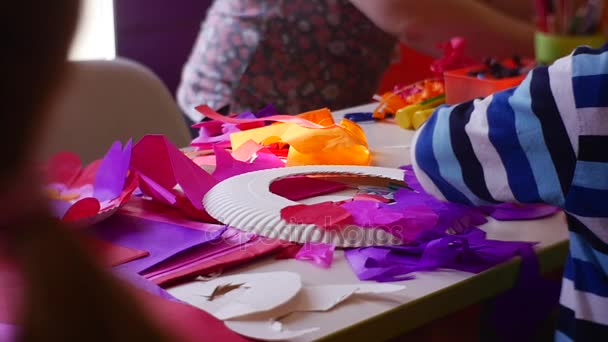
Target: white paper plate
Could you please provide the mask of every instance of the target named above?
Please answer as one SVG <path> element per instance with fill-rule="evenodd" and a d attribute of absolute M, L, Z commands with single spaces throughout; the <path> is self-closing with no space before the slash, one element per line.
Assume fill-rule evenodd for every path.
<path fill-rule="evenodd" d="M 403 171 L 399 169 L 375 167 L 349 166 L 301 166 L 265 170 L 248 173 L 229 178 L 213 187 L 204 197 L 203 204 L 207 212 L 218 221 L 239 229 L 267 237 L 280 239 L 298 243 L 313 242 L 332 244 L 339 247 L 357 247 L 402 244 L 399 239 L 381 229 L 365 228 L 351 225 L 339 230 L 328 230 L 313 224 L 302 224 L 290 223 L 282 219 L 280 212 L 284 207 L 300 204 L 269 192 L 269 187 L 272 182 L 278 179 L 291 176 L 317 174 L 336 174 L 377 177 L 403 182 Z"/>

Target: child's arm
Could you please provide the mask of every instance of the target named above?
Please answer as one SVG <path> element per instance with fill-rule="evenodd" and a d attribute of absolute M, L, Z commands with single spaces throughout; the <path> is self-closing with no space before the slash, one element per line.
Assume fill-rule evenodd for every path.
<path fill-rule="evenodd" d="M 469 42 L 467 53 L 473 57 L 483 58 L 487 56 L 506 57 L 515 53 L 528 56 L 533 55 L 533 36 L 534 28 L 530 23 L 501 12 L 479 0 L 426 0 L 422 1 L 408 0 L 350 0 L 354 5 L 379 27 L 389 33 L 394 35 L 407 45 L 422 52 L 433 55 L 441 52 L 436 47 L 438 43 L 447 41 L 454 36 L 462 36 Z"/>
<path fill-rule="evenodd" d="M 574 174 L 579 147 L 579 136 L 604 130 L 608 133 L 608 122 L 605 112 L 608 83 L 608 45 L 601 50 L 579 48 L 572 55 L 559 60 L 550 67 L 539 67 L 530 72 L 521 85 L 515 88 L 497 93 L 482 100 L 477 100 L 450 107 L 446 106 L 438 109 L 416 135 L 412 158 L 417 175 L 424 187 L 435 195 L 454 201 L 478 204 L 498 201 L 543 202 L 563 207 L 566 196 L 580 182 L 588 183 L 592 173 L 579 180 L 580 169 Z"/>

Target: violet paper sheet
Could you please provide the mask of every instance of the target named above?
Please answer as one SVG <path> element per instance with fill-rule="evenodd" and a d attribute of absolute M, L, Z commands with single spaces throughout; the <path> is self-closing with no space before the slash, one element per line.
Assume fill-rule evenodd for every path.
<path fill-rule="evenodd" d="M 535 243 L 489 240 L 485 238 L 485 232 L 477 228 L 470 228 L 466 234 L 450 235 L 435 230 L 427 231 L 420 235 L 416 243 L 410 245 L 383 247 L 372 247 L 347 250 L 345 255 L 351 266 L 361 280 L 396 281 L 411 279 L 410 273 L 418 271 L 429 271 L 440 268 L 446 268 L 475 273 L 481 272 L 521 254 L 522 250 L 530 249 Z"/>
<path fill-rule="evenodd" d="M 121 271 L 130 272 L 139 274 L 156 265 L 194 247 L 217 240 L 222 234 L 224 230 L 210 232 L 198 230 L 170 223 L 149 220 L 137 217 L 117 214 L 111 218 L 96 225 L 92 228 L 97 237 L 121 246 L 148 251 L 151 255 L 116 267 Z"/>

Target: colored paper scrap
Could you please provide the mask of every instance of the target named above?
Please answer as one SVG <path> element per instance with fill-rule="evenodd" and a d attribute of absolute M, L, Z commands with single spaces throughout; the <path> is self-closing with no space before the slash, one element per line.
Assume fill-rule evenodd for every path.
<path fill-rule="evenodd" d="M 417 205 L 402 207 L 395 205 L 373 201 L 356 201 L 345 202 L 342 207 L 348 210 L 353 217 L 353 222 L 358 226 L 385 230 L 405 243 L 412 242 L 422 231 L 431 229 L 436 226 L 438 219 L 438 215 L 429 207 L 425 205 Z"/>
<path fill-rule="evenodd" d="M 348 187 L 345 184 L 328 180 L 319 177 L 297 176 L 278 179 L 271 183 L 270 188 L 270 192 L 286 198 L 293 201 L 297 201 L 322 195 L 329 194 L 344 190 Z"/>
<path fill-rule="evenodd" d="M 418 271 L 428 271 L 440 268 L 447 268 L 476 273 L 481 272 L 520 254 L 522 249 L 529 248 L 536 243 L 487 240 L 484 232 L 476 228 L 471 228 L 465 234 L 451 235 L 435 232 L 440 235 L 427 234 L 419 238 L 418 242 L 408 246 L 373 247 L 348 250 L 344 254 L 360 280 L 397 281 L 405 280 L 410 273 Z"/>
<path fill-rule="evenodd" d="M 252 161 L 248 162 L 240 161 L 233 158 L 231 154 L 227 151 L 218 147 L 214 147 L 216 159 L 216 168 L 212 175 L 215 178 L 219 181 L 241 174 L 265 169 L 276 168 L 285 166 L 284 162 L 283 162 L 274 155 L 270 153 L 263 153 L 258 151 Z"/>
<path fill-rule="evenodd" d="M 230 134 L 241 131 L 264 126 L 264 121 L 257 121 L 241 123 L 242 124 L 231 123 L 215 120 L 206 121 L 196 124 L 199 129 L 199 136 L 192 141 L 190 145 L 203 149 L 210 149 L 214 146 L 222 148 L 230 147 Z M 235 118 L 244 120 L 262 118 L 277 114 L 276 110 L 273 105 L 268 105 L 257 113 L 246 112 L 240 114 Z"/>
<path fill-rule="evenodd" d="M 295 259 L 309 262 L 323 268 L 329 268 L 333 262 L 333 258 L 335 247 L 333 244 L 316 243 L 307 242 L 303 246 L 298 252 L 295 256 Z"/>
<path fill-rule="evenodd" d="M 136 217 L 119 214 L 92 227 L 93 233 L 99 238 L 120 246 L 148 251 L 150 255 L 146 257 L 118 266 L 119 270 L 141 273 L 154 266 L 178 254 L 196 246 L 217 240 L 224 230 L 209 232 L 197 230 L 174 224 L 154 221 Z"/>
<path fill-rule="evenodd" d="M 114 142 L 102 160 L 95 178 L 94 188 L 93 196 L 101 202 L 113 199 L 119 197 L 124 188 L 126 176 L 127 176 L 131 159 L 132 142 L 130 139 L 122 150 L 122 144 L 118 141 Z"/>
<path fill-rule="evenodd" d="M 264 145 L 274 144 L 279 142 L 290 144 L 287 160 L 287 166 L 304 165 L 369 165 L 371 161 L 371 156 L 365 135 L 360 126 L 350 120 L 342 120 L 339 125 L 334 123 L 331 113 L 328 109 L 321 109 L 305 113 L 298 116 L 275 115 L 259 119 L 253 119 L 247 120 L 225 117 L 213 112 L 210 108 L 204 106 L 196 108 L 204 115 L 221 121 L 233 123 L 242 123 L 260 121 L 275 121 L 283 123 L 237 132 L 230 135 L 232 149 L 236 150 L 243 144 L 251 140 Z"/>
<path fill-rule="evenodd" d="M 351 215 L 349 211 L 343 208 L 338 204 L 333 202 L 323 202 L 316 204 L 301 204 L 284 207 L 281 211 L 281 218 L 286 221 L 293 224 L 313 224 L 324 229 L 340 229 L 343 225 L 351 223 Z"/>
<path fill-rule="evenodd" d="M 185 263 L 173 269 L 167 270 L 161 274 L 156 274 L 144 275 L 157 284 L 162 284 L 185 280 L 190 278 L 194 275 L 205 274 L 223 270 L 249 262 L 254 259 L 274 252 L 282 248 L 286 243 L 279 240 L 260 237 L 257 236 L 242 244 L 235 244 L 230 241 L 226 241 L 223 239 L 219 240 L 220 247 L 218 247 L 219 252 L 215 254 L 206 254 L 207 251 L 198 258 L 189 263 Z"/>
<path fill-rule="evenodd" d="M 161 135 L 146 135 L 134 146 L 132 154 L 132 167 L 140 176 L 140 188 L 147 195 L 178 208 L 184 213 L 209 222 L 214 222 L 206 213 L 202 205 L 202 200 L 207 191 L 217 184 L 217 180 L 197 165 L 186 156 L 165 137 Z"/>
<path fill-rule="evenodd" d="M 91 224 L 107 218 L 127 201 L 137 186 L 137 178 L 128 171 L 131 159 L 131 141 L 126 142 L 123 150 L 121 142 L 115 141 L 103 158 L 95 161 L 83 168 L 79 157 L 75 154 L 68 152 L 61 152 L 53 156 L 47 163 L 45 167 L 46 179 L 46 192 L 51 199 L 50 206 L 55 216 L 63 220 L 77 223 L 81 225 Z"/>
<path fill-rule="evenodd" d="M 221 225 L 207 223 L 191 220 L 183 216 L 178 209 L 161 204 L 157 202 L 140 198 L 134 198 L 122 208 L 120 214 L 133 216 L 148 220 L 167 223 L 186 228 L 208 232 L 225 230 L 220 239 L 216 240 L 212 243 L 204 244 L 190 248 L 169 259 L 149 268 L 141 273 L 144 277 L 158 284 L 164 284 L 191 279 L 193 275 L 208 274 L 246 263 L 258 257 L 270 254 L 289 244 L 277 239 L 264 238 L 251 233 L 245 232 Z"/>

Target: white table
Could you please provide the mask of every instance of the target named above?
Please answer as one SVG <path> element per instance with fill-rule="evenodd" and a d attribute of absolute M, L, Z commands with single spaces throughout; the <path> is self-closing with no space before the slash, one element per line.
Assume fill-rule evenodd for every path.
<path fill-rule="evenodd" d="M 322 339 L 341 340 L 382 340 L 397 336 L 422 325 L 503 292 L 513 284 L 518 269 L 518 261 L 514 260 L 477 275 L 453 270 L 443 270 L 415 273 L 416 279 L 400 282 L 408 288 L 396 294 L 361 298 L 352 298 L 330 311 L 322 313 L 294 313 L 282 322 L 290 329 L 321 328 L 316 332 L 303 336 L 295 341 L 305 341 Z M 542 270 L 546 272 L 559 268 L 567 252 L 567 230 L 564 214 L 560 214 L 542 220 L 501 222 L 492 220 L 482 227 L 491 239 L 518 241 L 540 241 L 537 248 Z M 298 272 L 306 285 L 318 285 L 354 283 L 359 281 L 341 251 L 336 251 L 333 266 L 326 270 L 305 262 L 293 260 L 276 260 L 272 258 L 263 259 L 232 270 L 226 274 L 283 271 Z M 410 141 L 414 131 L 404 130 L 396 125 L 384 122 L 364 122 L 360 124 L 365 131 L 373 156 L 373 166 L 395 167 L 409 164 Z M 371 111 L 375 105 L 366 105 L 334 113 L 338 119 L 348 112 Z"/>

